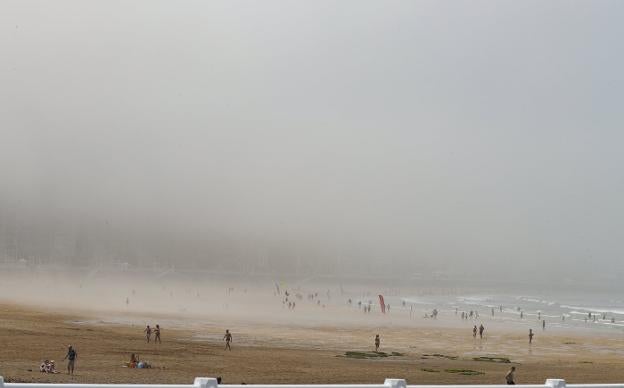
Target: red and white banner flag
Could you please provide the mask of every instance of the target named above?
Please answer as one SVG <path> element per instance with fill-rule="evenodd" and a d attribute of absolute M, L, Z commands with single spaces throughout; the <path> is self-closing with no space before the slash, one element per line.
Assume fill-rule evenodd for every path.
<path fill-rule="evenodd" d="M 381 310 L 381 311 L 384 315 L 386 311 L 386 308 L 384 300 L 383 295 L 379 294 L 379 299 Z"/>

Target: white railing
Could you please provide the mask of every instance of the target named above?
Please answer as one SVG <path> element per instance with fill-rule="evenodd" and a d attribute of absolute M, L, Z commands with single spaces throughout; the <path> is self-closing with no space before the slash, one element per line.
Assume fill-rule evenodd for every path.
<path fill-rule="evenodd" d="M 261 384 L 257 385 L 221 384 L 224 388 L 507 388 L 508 386 L 503 384 L 497 385 L 407 385 L 405 379 L 386 379 L 384 384 L 324 384 L 320 385 L 308 384 Z M 197 377 L 193 384 L 184 385 L 178 384 L 70 384 L 48 383 L 5 383 L 3 377 L 0 375 L 0 388 L 220 388 L 216 378 Z M 624 388 L 624 384 L 566 384 L 565 380 L 561 379 L 547 379 L 544 384 L 515 385 L 515 388 Z"/>

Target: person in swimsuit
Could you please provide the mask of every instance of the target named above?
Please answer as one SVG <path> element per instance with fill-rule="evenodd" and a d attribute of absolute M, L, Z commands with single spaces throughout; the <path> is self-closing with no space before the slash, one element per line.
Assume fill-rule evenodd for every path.
<path fill-rule="evenodd" d="M 155 343 L 161 343 L 161 330 L 158 323 L 156 326 L 154 330 L 155 338 Z"/>
<path fill-rule="evenodd" d="M 144 332 L 146 336 L 146 342 L 149 343 L 151 339 L 152 330 L 148 324 L 144 330 Z"/>
<path fill-rule="evenodd" d="M 534 334 L 532 330 L 533 329 L 529 329 L 529 344 L 533 343 L 532 342 L 532 341 Z"/>
<path fill-rule="evenodd" d="M 479 333 L 481 340 L 483 337 L 483 333 L 485 329 L 483 325 L 481 324 L 479 328 Z"/>
<path fill-rule="evenodd" d="M 226 329 L 226 332 L 224 336 L 224 340 L 226 341 L 225 349 L 223 350 L 228 350 L 228 348 L 231 352 L 231 348 L 230 343 L 232 340 L 232 336 L 228 329 Z"/>
<path fill-rule="evenodd" d="M 378 352 L 380 345 L 380 337 L 378 333 L 375 337 L 374 343 L 375 345 L 375 351 Z"/>
<path fill-rule="evenodd" d="M 510 370 L 508 372 L 505 377 L 507 386 L 508 385 L 515 385 L 515 378 L 514 373 L 516 368 L 514 367 L 516 366 L 512 366 Z"/>
<path fill-rule="evenodd" d="M 474 325 L 473 330 L 473 338 L 476 338 L 477 332 L 478 330 L 476 325 Z"/>
<path fill-rule="evenodd" d="M 68 347 L 68 351 L 64 359 L 63 360 L 67 359 L 68 361 L 67 369 L 67 373 L 73 375 L 74 373 L 75 361 L 77 358 L 77 353 L 74 348 L 70 344 Z"/>

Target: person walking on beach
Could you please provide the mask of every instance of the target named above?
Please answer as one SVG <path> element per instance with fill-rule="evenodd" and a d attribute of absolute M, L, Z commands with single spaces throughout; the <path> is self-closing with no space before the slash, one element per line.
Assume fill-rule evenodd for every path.
<path fill-rule="evenodd" d="M 483 325 L 481 324 L 479 328 L 479 331 L 480 339 L 484 338 L 483 337 L 483 333 L 485 329 Z"/>
<path fill-rule="evenodd" d="M 75 361 L 77 358 L 77 353 L 74 348 L 70 344 L 68 347 L 68 351 L 63 361 L 66 359 L 68 360 L 67 369 L 67 373 L 72 375 L 72 377 L 74 373 Z"/>
<path fill-rule="evenodd" d="M 226 329 L 226 332 L 224 336 L 224 340 L 226 341 L 225 349 L 223 350 L 230 350 L 231 352 L 231 348 L 230 344 L 232 341 L 232 336 L 228 329 Z"/>
<path fill-rule="evenodd" d="M 478 330 L 476 325 L 474 325 L 473 330 L 473 338 L 476 338 L 477 333 L 477 329 Z"/>
<path fill-rule="evenodd" d="M 507 386 L 508 385 L 515 385 L 515 378 L 514 373 L 516 368 L 514 367 L 516 366 L 512 366 L 510 370 L 508 372 L 505 377 Z"/>
<path fill-rule="evenodd" d="M 542 327 L 544 331 L 546 326 L 546 322 L 544 319 L 542 322 Z"/>
<path fill-rule="evenodd" d="M 534 334 L 532 330 L 533 329 L 529 329 L 529 344 L 532 344 L 532 341 Z"/>
<path fill-rule="evenodd" d="M 374 341 L 375 347 L 375 352 L 377 352 L 379 351 L 380 343 L 380 338 L 379 334 L 376 334 Z"/>
<path fill-rule="evenodd" d="M 152 330 L 148 324 L 144 330 L 144 332 L 146 336 L 146 342 L 149 343 L 151 339 Z"/>
<path fill-rule="evenodd" d="M 155 343 L 162 343 L 161 338 L 161 330 L 159 324 L 156 324 L 156 326 L 154 330 L 155 338 L 155 340 L 154 338 Z"/>

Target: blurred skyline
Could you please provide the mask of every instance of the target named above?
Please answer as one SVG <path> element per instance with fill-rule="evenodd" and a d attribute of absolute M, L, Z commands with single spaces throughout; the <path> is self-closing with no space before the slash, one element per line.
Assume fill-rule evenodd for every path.
<path fill-rule="evenodd" d="M 278 272 L 400 273 L 446 271 L 514 279 L 539 271 L 541 277 L 561 272 L 579 279 L 623 273 L 624 191 L 622 108 L 624 93 L 624 51 L 622 46 L 624 3 L 616 1 L 442 1 L 186 2 L 182 5 L 161 1 L 56 2 L 7 0 L 0 4 L 0 135 L 0 260 L 60 261 L 74 263 L 128 262 L 249 271 L 256 267 Z"/>

